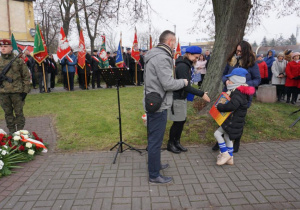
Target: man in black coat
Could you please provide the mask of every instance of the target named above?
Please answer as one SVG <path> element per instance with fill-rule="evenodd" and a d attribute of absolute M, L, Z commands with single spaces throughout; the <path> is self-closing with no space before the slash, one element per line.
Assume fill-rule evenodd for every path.
<path fill-rule="evenodd" d="M 94 50 L 93 52 L 91 65 L 92 75 L 92 88 L 95 89 L 95 82 L 97 82 L 97 88 L 102 88 L 100 84 L 101 80 L 100 82 L 100 77 L 101 71 L 100 73 L 99 65 L 98 67 L 100 57 L 97 54 L 97 50 Z"/>
<path fill-rule="evenodd" d="M 114 67 L 116 67 L 114 58 L 110 55 L 110 52 L 107 52 L 108 60 L 109 62 L 109 66 Z"/>

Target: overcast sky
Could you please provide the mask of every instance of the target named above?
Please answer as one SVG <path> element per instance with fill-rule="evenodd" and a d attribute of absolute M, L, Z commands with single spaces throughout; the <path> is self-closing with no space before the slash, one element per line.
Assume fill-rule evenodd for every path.
<path fill-rule="evenodd" d="M 176 25 L 176 35 L 180 40 L 180 45 L 186 45 L 191 42 L 195 42 L 200 39 L 208 38 L 208 35 L 200 32 L 200 29 L 194 33 L 191 33 L 190 29 L 192 28 L 196 19 L 194 14 L 198 6 L 188 0 L 150 0 L 153 10 L 159 13 L 151 12 L 151 23 L 152 31 L 154 27 L 161 32 L 167 29 L 174 31 L 174 25 Z M 297 23 L 299 26 L 299 34 L 300 32 L 300 17 L 293 15 L 278 19 L 272 13 L 269 18 L 262 19 L 262 23 L 260 26 L 256 26 L 254 31 L 250 34 L 246 34 L 245 39 L 252 43 L 256 41 L 259 45 L 265 35 L 267 39 L 278 38 L 282 34 L 284 38 L 289 38 L 293 32 L 296 36 Z M 138 32 L 149 32 L 149 22 L 145 22 L 131 25 L 120 24 L 115 27 L 115 33 L 117 33 L 116 41 L 116 45 L 118 44 L 121 30 L 123 35 L 122 39 L 123 41 L 123 46 L 130 47 L 132 46 L 134 35 L 134 27 L 136 26 Z M 78 41 L 78 37 L 70 39 L 71 45 L 77 45 Z M 300 42 L 300 35 L 296 41 Z"/>
<path fill-rule="evenodd" d="M 186 44 L 190 42 L 196 42 L 197 39 L 208 38 L 207 34 L 198 32 L 190 34 L 190 28 L 194 25 L 195 17 L 194 13 L 196 10 L 196 5 L 187 0 L 174 0 L 170 1 L 164 0 L 151 0 L 151 4 L 153 9 L 159 13 L 159 16 L 152 11 L 152 18 L 151 20 L 152 26 L 161 31 L 168 29 L 174 31 L 174 25 L 176 25 L 176 33 L 180 40 L 180 43 Z M 270 18 L 264 18 L 261 25 L 256 27 L 253 33 L 246 35 L 245 38 L 249 40 L 252 44 L 255 40 L 259 45 L 265 35 L 269 39 L 274 38 L 278 38 L 282 34 L 284 38 L 288 38 L 293 32 L 295 36 L 296 34 L 297 22 L 300 28 L 300 17 L 296 17 L 296 15 L 293 15 L 278 19 L 273 15 L 271 14 Z M 133 26 L 126 26 L 123 25 L 117 28 L 118 31 L 122 30 L 123 36 L 123 42 L 125 46 L 131 46 L 133 39 Z M 136 25 L 138 31 L 149 31 L 149 23 L 140 23 Z M 298 38 L 298 42 L 300 42 L 300 35 Z"/>

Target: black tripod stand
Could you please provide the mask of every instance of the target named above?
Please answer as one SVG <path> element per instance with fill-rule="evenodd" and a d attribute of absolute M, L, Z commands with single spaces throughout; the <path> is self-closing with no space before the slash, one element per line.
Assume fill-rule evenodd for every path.
<path fill-rule="evenodd" d="M 290 128 L 294 126 L 299 120 L 300 122 L 300 117 L 294 121 L 289 127 Z M 299 110 L 295 111 L 290 114 L 290 117 L 293 113 L 294 114 L 298 112 L 300 112 L 300 108 Z"/>
<path fill-rule="evenodd" d="M 137 151 L 141 154 L 142 152 L 128 144 L 122 141 L 122 128 L 121 115 L 119 89 L 120 85 L 134 85 L 132 81 L 128 78 L 130 78 L 129 71 L 125 68 L 112 68 L 110 69 L 101 69 L 102 71 L 101 73 L 107 85 L 111 86 L 115 84 L 116 82 L 117 90 L 118 104 L 119 118 L 118 116 L 119 122 L 119 133 L 120 139 L 118 143 L 113 146 L 110 150 L 110 151 L 117 147 L 118 146 L 116 153 L 114 157 L 113 164 L 115 164 L 118 153 L 122 153 L 128 149 Z M 123 144 L 129 147 L 124 150 L 123 148 Z"/>

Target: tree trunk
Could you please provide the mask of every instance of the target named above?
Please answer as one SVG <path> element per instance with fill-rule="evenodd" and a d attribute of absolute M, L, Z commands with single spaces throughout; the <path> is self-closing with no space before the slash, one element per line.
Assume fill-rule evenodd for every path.
<path fill-rule="evenodd" d="M 94 45 L 95 41 L 95 37 L 90 37 L 90 44 L 91 48 L 91 52 L 92 54 L 95 47 Z"/>
<path fill-rule="evenodd" d="M 77 26 L 78 34 L 80 34 L 81 27 L 80 24 L 79 12 L 78 5 L 78 1 L 76 0 L 74 1 L 75 11 L 76 24 Z"/>
<path fill-rule="evenodd" d="M 212 0 L 213 4 L 213 8 L 215 17 L 215 41 L 213 50 L 211 58 L 208 67 L 206 75 L 201 88 L 203 91 L 208 92 L 209 97 L 211 98 L 211 102 L 202 110 L 205 112 L 210 109 L 212 105 L 221 92 L 223 88 L 223 84 L 221 80 L 223 71 L 225 67 L 227 59 L 229 55 L 236 47 L 239 42 L 242 41 L 249 13 L 252 6 L 251 0 Z"/>

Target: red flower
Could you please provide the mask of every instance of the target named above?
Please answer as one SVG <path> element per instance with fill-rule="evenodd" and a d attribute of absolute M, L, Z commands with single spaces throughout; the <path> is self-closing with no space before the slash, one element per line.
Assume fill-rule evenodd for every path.
<path fill-rule="evenodd" d="M 12 146 L 11 141 L 9 139 L 8 143 L 10 147 Z"/>
<path fill-rule="evenodd" d="M 4 142 L 0 142 L 1 147 L 2 146 L 7 144 Z"/>
<path fill-rule="evenodd" d="M 13 146 L 12 148 L 13 150 L 17 148 L 17 146 Z"/>
<path fill-rule="evenodd" d="M 26 148 L 22 145 L 20 146 L 19 147 L 19 151 L 24 151 L 25 149 Z"/>
<path fill-rule="evenodd" d="M 6 139 L 11 140 L 12 138 L 12 136 L 10 136 Z"/>
<path fill-rule="evenodd" d="M 3 138 L 4 136 L 5 135 L 1 133 L 0 136 L 0 142 Z"/>
<path fill-rule="evenodd" d="M 36 140 L 38 140 L 39 139 L 38 135 L 34 132 L 32 132 L 32 133 Z"/>

